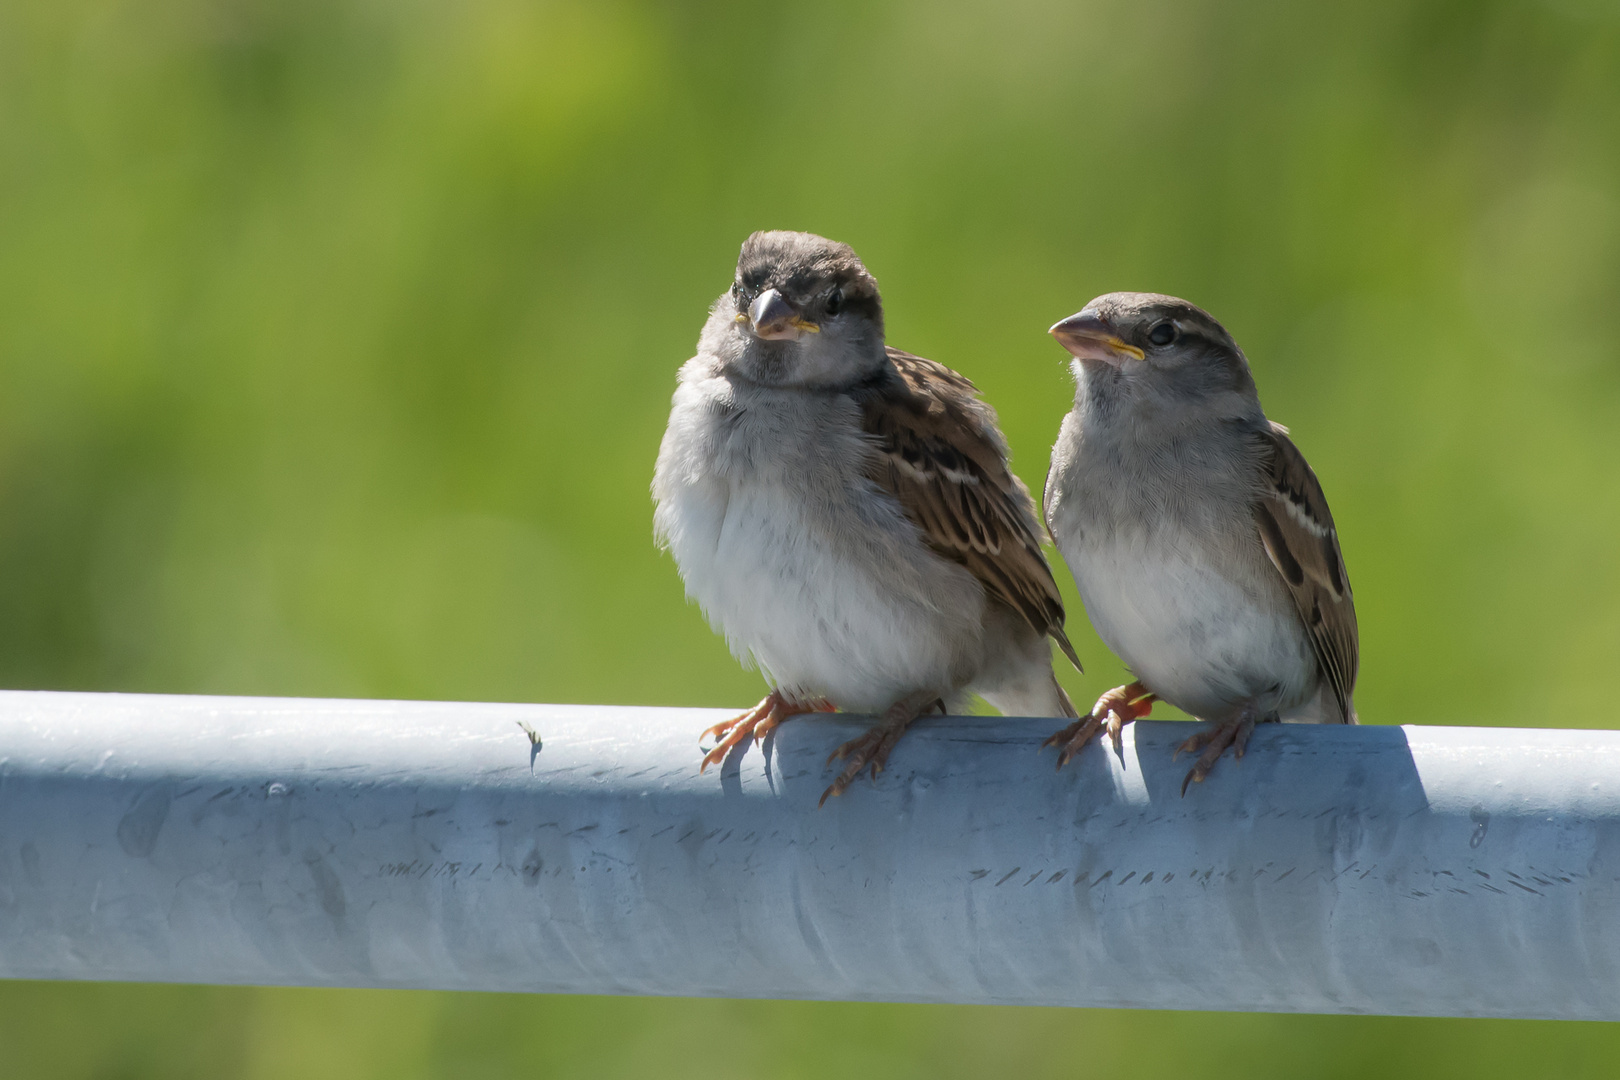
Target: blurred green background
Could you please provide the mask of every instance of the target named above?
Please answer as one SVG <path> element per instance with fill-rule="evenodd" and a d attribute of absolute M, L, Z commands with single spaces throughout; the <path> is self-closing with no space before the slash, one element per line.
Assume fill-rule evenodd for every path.
<path fill-rule="evenodd" d="M 1071 383 L 1045 326 L 1113 288 L 1176 292 L 1216 312 L 1249 352 L 1270 414 L 1290 426 L 1330 492 L 1357 594 L 1364 650 L 1358 704 L 1366 722 L 1613 726 L 1620 675 L 1620 4 L 1607 0 L 1325 4 L 1199 0 L 795 5 L 437 0 L 9 0 L 0 6 L 0 684 L 6 687 L 743 706 L 761 692 L 685 600 L 673 565 L 653 549 L 647 487 L 675 376 L 751 229 L 809 228 L 854 244 L 884 286 L 892 342 L 958 367 L 997 405 L 1023 476 L 1038 490 Z M 84 1078 L 926 1075 L 1612 1076 L 1620 1029 L 1599 1025 L 0 983 L 0 1049 L 5 1075 Z M 1120 677 L 1069 591 L 1071 634 L 1089 667 L 1069 688 L 1086 701 Z"/>

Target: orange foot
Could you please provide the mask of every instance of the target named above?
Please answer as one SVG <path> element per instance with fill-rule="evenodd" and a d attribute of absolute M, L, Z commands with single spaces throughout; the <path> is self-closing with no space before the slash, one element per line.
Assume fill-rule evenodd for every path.
<path fill-rule="evenodd" d="M 1121 732 L 1124 725 L 1149 715 L 1156 697 L 1138 681 L 1109 691 L 1097 700 L 1091 712 L 1053 735 L 1042 745 L 1042 749 L 1053 746 L 1061 747 L 1057 765 L 1059 770 L 1093 738 L 1102 731 L 1107 731 L 1117 752 L 1122 750 Z"/>
<path fill-rule="evenodd" d="M 1255 710 L 1246 707 L 1236 716 L 1188 738 L 1177 749 L 1174 756 L 1178 757 L 1183 752 L 1202 752 L 1184 780 L 1180 790 L 1183 797 L 1190 784 L 1203 781 L 1215 763 L 1229 747 L 1233 749 L 1234 759 L 1241 759 L 1257 721 Z M 1265 720 L 1276 720 L 1273 714 Z"/>
<path fill-rule="evenodd" d="M 752 736 L 757 743 L 784 721 L 792 716 L 812 712 L 833 712 L 836 708 L 825 699 L 815 698 L 802 701 L 790 700 L 778 690 L 773 690 L 755 707 L 731 719 L 712 726 L 700 735 L 700 742 L 712 736 L 720 740 L 714 748 L 706 752 L 700 767 L 700 775 L 708 766 L 721 763 L 732 748 Z"/>
<path fill-rule="evenodd" d="M 891 706 L 879 721 L 861 736 L 842 745 L 827 758 L 827 765 L 838 759 L 848 759 L 848 763 L 837 778 L 822 794 L 817 807 L 824 805 L 828 798 L 842 794 L 857 775 L 870 763 L 873 779 L 884 769 L 890 752 L 913 720 L 924 711 L 936 708 L 942 713 L 946 710 L 943 701 L 932 690 L 912 694 Z"/>

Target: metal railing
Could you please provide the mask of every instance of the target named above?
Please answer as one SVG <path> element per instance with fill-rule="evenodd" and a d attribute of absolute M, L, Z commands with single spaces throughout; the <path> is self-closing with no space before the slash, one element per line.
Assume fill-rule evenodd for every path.
<path fill-rule="evenodd" d="M 859 719 L 822 715 L 789 721 L 768 741 L 699 776 L 696 734 L 724 713 L 713 710 L 0 692 L 0 977 L 1439 1015 L 1620 1019 L 1620 731 L 1262 726 L 1242 761 L 1223 760 L 1207 782 L 1177 795 L 1187 764 L 1170 758 L 1187 725 L 1143 722 L 1128 729 L 1123 755 L 1094 746 L 1059 774 L 1037 747 L 1056 722 L 974 717 L 922 720 L 898 747 L 886 773 L 817 809 L 828 751 L 860 729 Z"/>

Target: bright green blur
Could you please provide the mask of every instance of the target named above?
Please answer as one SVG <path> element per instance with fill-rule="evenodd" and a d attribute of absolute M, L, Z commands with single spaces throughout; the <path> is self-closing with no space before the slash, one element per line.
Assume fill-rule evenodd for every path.
<path fill-rule="evenodd" d="M 892 343 L 961 369 L 998 408 L 1020 472 L 1036 491 L 1072 386 L 1047 325 L 1115 288 L 1175 292 L 1215 312 L 1250 354 L 1270 416 L 1289 425 L 1329 492 L 1358 599 L 1364 661 L 1357 701 L 1366 722 L 1580 726 L 1620 723 L 1620 8 L 1611 0 L 1414 5 L 1181 2 L 788 5 L 481 0 L 13 0 L 0 6 L 0 686 L 37 688 L 745 706 L 762 692 L 685 600 L 673 564 L 653 548 L 648 484 L 675 376 L 751 229 L 805 228 L 853 243 L 884 287 Z M 1620 1029 L 1592 1025 L 0 983 L 0 1071 L 23 1078 L 722 1076 L 1611 1076 Z M 1121 678 L 1060 573 L 1086 675 L 1064 679 L 1084 702 Z"/>

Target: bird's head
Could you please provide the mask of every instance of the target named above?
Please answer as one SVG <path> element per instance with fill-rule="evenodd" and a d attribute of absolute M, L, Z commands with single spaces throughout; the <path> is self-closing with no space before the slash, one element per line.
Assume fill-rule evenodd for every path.
<path fill-rule="evenodd" d="M 807 233 L 773 231 L 753 233 L 743 244 L 732 288 L 715 303 L 705 335 L 727 366 L 749 380 L 768 385 L 818 388 L 850 385 L 871 374 L 885 362 L 882 306 L 877 284 L 850 246 Z"/>
<path fill-rule="evenodd" d="M 1187 301 L 1160 294 L 1120 292 L 1099 296 L 1074 315 L 1051 326 L 1050 333 L 1075 357 L 1077 377 L 1097 387 L 1108 387 L 1146 403 L 1203 407 L 1227 415 L 1259 414 L 1258 397 L 1246 358 L 1226 329 L 1208 313 Z"/>

